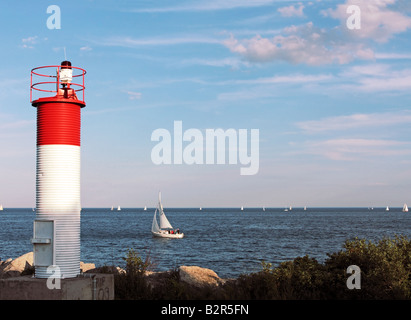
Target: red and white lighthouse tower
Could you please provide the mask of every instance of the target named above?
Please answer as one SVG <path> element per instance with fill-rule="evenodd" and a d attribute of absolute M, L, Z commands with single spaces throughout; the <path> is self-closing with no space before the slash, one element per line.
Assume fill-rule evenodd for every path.
<path fill-rule="evenodd" d="M 84 80 L 85 70 L 72 66 L 69 61 L 63 61 L 60 65 L 39 67 L 31 70 L 31 80 L 30 101 L 37 110 L 36 192 L 36 217 L 34 221 L 34 230 L 32 239 L 34 256 L 35 278 L 74 278 L 80 273 L 80 215 L 81 211 L 80 194 L 80 120 L 81 108 L 85 107 L 84 94 Z M 51 93 L 51 96 L 41 97 L 33 100 L 33 90 L 42 93 Z M 82 95 L 81 99 L 77 98 L 77 94 Z"/>

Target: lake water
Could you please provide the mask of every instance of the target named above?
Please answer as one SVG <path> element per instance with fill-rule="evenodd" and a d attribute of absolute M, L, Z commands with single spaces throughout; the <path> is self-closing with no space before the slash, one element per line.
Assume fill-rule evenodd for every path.
<path fill-rule="evenodd" d="M 156 264 L 156 271 L 164 271 L 183 265 L 195 265 L 214 270 L 220 277 L 227 278 L 261 270 L 261 260 L 275 264 L 301 256 L 307 255 L 321 262 L 327 258 L 327 254 L 341 250 L 345 241 L 357 237 L 375 241 L 385 236 L 404 235 L 411 238 L 411 212 L 405 214 L 400 207 L 387 211 L 383 208 L 309 208 L 305 211 L 299 207 L 287 212 L 282 208 L 246 208 L 242 211 L 238 208 L 205 208 L 201 211 L 197 208 L 165 208 L 165 212 L 173 227 L 178 227 L 186 236 L 182 239 L 153 238 L 150 230 L 155 209 L 150 208 L 145 211 L 141 208 L 124 208 L 120 211 L 112 211 L 108 208 L 86 208 L 82 210 L 81 221 L 81 261 L 93 263 L 97 266 L 114 265 L 124 266 L 124 258 L 129 249 L 135 249 L 144 259 L 148 254 Z M 32 236 L 35 213 L 31 208 L 0 210 L 0 260 L 17 257 L 34 249 L 29 241 Z"/>

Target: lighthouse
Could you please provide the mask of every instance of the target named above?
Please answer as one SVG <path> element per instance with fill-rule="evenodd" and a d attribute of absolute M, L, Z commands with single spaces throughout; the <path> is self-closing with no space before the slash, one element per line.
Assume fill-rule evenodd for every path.
<path fill-rule="evenodd" d="M 37 110 L 36 174 L 36 213 L 34 221 L 32 242 L 33 246 L 35 274 L 35 278 L 74 278 L 80 273 L 80 216 L 81 212 L 80 191 L 80 143 L 81 109 L 85 107 L 84 94 L 85 87 L 84 82 L 85 70 L 71 65 L 71 61 L 64 61 L 59 65 L 38 67 L 31 70 L 30 102 Z M 33 94 L 43 96 L 33 98 Z"/>

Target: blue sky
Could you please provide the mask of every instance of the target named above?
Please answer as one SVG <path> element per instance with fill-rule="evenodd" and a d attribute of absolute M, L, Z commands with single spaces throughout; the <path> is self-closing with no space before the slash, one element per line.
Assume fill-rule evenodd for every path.
<path fill-rule="evenodd" d="M 165 207 L 270 206 L 401 206 L 405 202 L 411 203 L 411 42 L 411 4 L 404 0 L 354 1 L 275 1 L 269 0 L 247 1 L 108 1 L 21 1 L 5 2 L 0 5 L 0 21 L 2 32 L 2 49 L 0 53 L 0 168 L 0 202 L 6 207 L 35 207 L 35 149 L 36 111 L 29 103 L 30 70 L 37 66 L 59 64 L 64 58 L 64 48 L 73 65 L 86 69 L 86 108 L 82 109 L 82 207 L 131 207 L 154 206 L 160 189 Z M 149 156 L 156 143 L 150 140 L 152 132 L 160 127 L 173 132 L 173 121 L 182 121 L 183 129 L 253 129 L 259 129 L 259 172 L 249 176 L 240 175 L 241 164 L 187 165 L 155 165 Z M 347 6 L 355 4 L 361 9 L 361 28 L 352 30 L 347 27 Z M 47 7 L 58 4 L 61 12 L 61 29 L 47 29 Z"/>

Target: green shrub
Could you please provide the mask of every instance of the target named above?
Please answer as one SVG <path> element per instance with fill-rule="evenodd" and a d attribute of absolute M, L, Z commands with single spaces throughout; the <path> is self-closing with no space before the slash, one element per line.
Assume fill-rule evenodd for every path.
<path fill-rule="evenodd" d="M 298 257 L 291 261 L 286 261 L 273 268 L 271 263 L 262 262 L 262 271 L 254 274 L 242 275 L 234 282 L 224 288 L 226 295 L 239 299 L 285 299 L 289 300 L 330 299 L 411 299 L 411 241 L 403 236 L 397 236 L 393 239 L 385 238 L 375 243 L 362 239 L 356 239 L 344 242 L 343 250 L 336 253 L 328 254 L 328 259 L 322 264 L 307 256 Z M 361 271 L 361 289 L 347 289 L 347 279 L 351 276 L 347 272 L 347 268 L 352 265 L 357 265 Z"/>
<path fill-rule="evenodd" d="M 334 277 L 334 283 L 338 283 L 338 289 L 334 293 L 336 298 L 380 299 L 411 299 L 411 244 L 410 240 L 403 236 L 395 236 L 395 239 L 384 238 L 376 243 L 357 238 L 344 244 L 344 250 L 328 255 L 329 257 L 325 262 L 327 269 Z M 346 268 L 351 265 L 357 265 L 361 270 L 361 290 L 348 290 L 343 280 L 347 278 Z"/>
<path fill-rule="evenodd" d="M 124 300 L 128 300 L 151 299 L 151 293 L 150 288 L 145 278 L 145 273 L 152 265 L 150 261 L 149 254 L 144 262 L 135 250 L 129 249 L 127 255 L 124 259 L 126 263 L 125 268 L 125 272 L 116 274 L 114 279 L 115 289 L 115 295 L 116 299 Z"/>
<path fill-rule="evenodd" d="M 385 238 L 375 243 L 362 239 L 355 238 L 344 243 L 342 250 L 328 255 L 323 264 L 308 256 L 298 257 L 291 261 L 282 262 L 276 268 L 270 263 L 263 261 L 261 271 L 249 274 L 242 274 L 236 279 L 228 281 L 223 285 L 216 287 L 193 288 L 179 280 L 178 270 L 170 271 L 154 289 L 148 285 L 145 273 L 153 265 L 148 257 L 144 262 L 134 250 L 129 250 L 126 259 L 126 273 L 115 275 L 115 294 L 117 299 L 163 299 L 167 300 L 204 299 L 217 299 L 244 300 L 257 299 L 308 300 L 319 299 L 324 300 L 331 299 L 335 300 L 352 299 L 411 299 L 411 241 L 403 236 L 397 236 L 393 239 Z M 361 289 L 347 289 L 347 279 L 351 276 L 347 272 L 347 268 L 352 265 L 357 265 L 361 271 Z"/>

